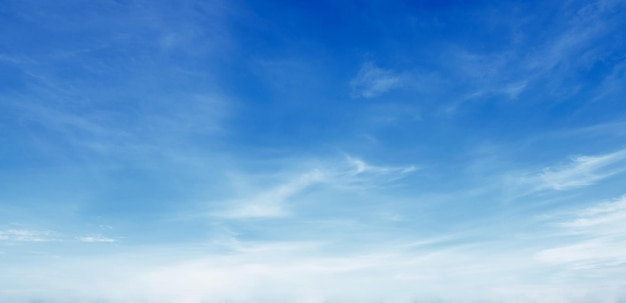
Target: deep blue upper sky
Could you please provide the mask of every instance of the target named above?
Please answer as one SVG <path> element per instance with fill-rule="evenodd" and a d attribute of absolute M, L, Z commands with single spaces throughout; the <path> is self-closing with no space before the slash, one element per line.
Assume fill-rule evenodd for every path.
<path fill-rule="evenodd" d="M 23 1 L 0 0 L 0 269 L 0 301 L 21 302 L 487 302 L 616 302 L 625 301 L 626 249 L 626 55 L 626 3 L 621 0 L 587 1 L 136 1 Z"/>

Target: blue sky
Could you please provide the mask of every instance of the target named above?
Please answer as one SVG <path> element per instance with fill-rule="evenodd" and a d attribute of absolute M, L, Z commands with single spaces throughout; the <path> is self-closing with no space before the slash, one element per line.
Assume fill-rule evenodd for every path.
<path fill-rule="evenodd" d="M 166 1 L 120 0 L 70 1 L 0 0 L 0 277 L 0 301 L 23 303 L 110 302 L 303 302 L 626 302 L 626 56 L 626 2 L 618 0 L 590 1 L 220 1 Z"/>

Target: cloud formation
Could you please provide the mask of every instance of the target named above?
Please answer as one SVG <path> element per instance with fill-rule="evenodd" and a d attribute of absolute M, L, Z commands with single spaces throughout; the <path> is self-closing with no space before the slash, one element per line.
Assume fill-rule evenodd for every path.
<path fill-rule="evenodd" d="M 377 166 L 371 165 L 360 159 L 349 156 L 347 156 L 346 161 L 349 165 L 353 167 L 352 175 L 357 175 L 369 173 L 378 174 L 393 174 L 391 173 L 404 174 L 410 173 L 418 169 L 413 165 L 401 167 Z"/>
<path fill-rule="evenodd" d="M 621 150 L 612 153 L 594 156 L 580 156 L 572 158 L 571 163 L 563 166 L 546 168 L 539 176 L 546 186 L 555 190 L 562 190 L 569 189 L 591 185 L 601 180 L 626 171 L 626 150 Z"/>
<path fill-rule="evenodd" d="M 367 62 L 362 65 L 357 74 L 351 81 L 350 84 L 353 96 L 367 98 L 373 98 L 383 94 L 386 92 L 396 88 L 402 87 L 405 83 L 406 80 L 404 76 L 391 70 L 381 68 L 370 62 Z"/>
<path fill-rule="evenodd" d="M 77 237 L 77 240 L 81 242 L 94 243 L 112 243 L 116 242 L 116 240 L 112 238 L 101 236 L 80 236 L 82 237 Z"/>
<path fill-rule="evenodd" d="M 43 242 L 54 241 L 57 239 L 54 233 L 50 231 L 41 231 L 21 229 L 8 229 L 6 230 L 0 230 L 0 241 L 30 242 Z"/>
<path fill-rule="evenodd" d="M 596 203 L 586 208 L 579 209 L 562 215 L 565 219 L 557 219 L 552 222 L 557 229 L 557 233 L 562 237 L 559 241 L 560 245 L 544 249 L 536 254 L 538 260 L 552 264 L 562 265 L 574 274 L 586 275 L 591 274 L 612 277 L 626 270 L 626 196 L 621 197 L 607 202 Z"/>
<path fill-rule="evenodd" d="M 303 190 L 313 185 L 324 181 L 324 174 L 318 170 L 313 170 L 295 178 L 273 188 L 256 194 L 250 197 L 226 203 L 230 209 L 213 213 L 214 216 L 231 219 L 262 218 L 284 217 L 289 215 L 288 205 L 289 199 Z"/>
<path fill-rule="evenodd" d="M 625 39 L 620 39 L 626 26 L 625 0 L 517 1 L 357 1 L 334 1 L 164 0 L 160 1 L 13 1 L 2 7 L 0 53 L 0 289 L 1 303 L 71 302 L 126 303 L 389 302 L 622 303 L 626 297 L 626 211 L 625 202 L 626 166 Z"/>

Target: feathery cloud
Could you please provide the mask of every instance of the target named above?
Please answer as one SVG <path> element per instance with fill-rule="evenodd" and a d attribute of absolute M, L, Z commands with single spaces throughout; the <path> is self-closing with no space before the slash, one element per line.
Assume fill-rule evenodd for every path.
<path fill-rule="evenodd" d="M 19 229 L 8 229 L 6 230 L 0 230 L 0 241 L 5 241 L 28 242 L 42 242 L 55 241 L 54 233 L 50 231 L 42 231 Z"/>
<path fill-rule="evenodd" d="M 283 217 L 289 215 L 287 203 L 289 199 L 308 187 L 324 180 L 324 174 L 318 170 L 313 170 L 295 178 L 283 184 L 277 186 L 271 189 L 241 200 L 229 202 L 231 208 L 224 211 L 220 211 L 213 213 L 214 216 L 232 219 L 259 218 Z"/>
<path fill-rule="evenodd" d="M 77 237 L 76 239 L 81 242 L 92 243 L 111 243 L 116 242 L 116 240 L 112 238 L 102 236 L 96 235 L 98 236 L 85 236 Z"/>
<path fill-rule="evenodd" d="M 355 78 L 350 83 L 353 96 L 367 98 L 371 98 L 376 97 L 390 90 L 403 86 L 405 81 L 404 76 L 393 71 L 378 67 L 370 62 L 366 62 L 361 67 Z"/>
<path fill-rule="evenodd" d="M 541 250 L 536 255 L 537 259 L 548 263 L 565 265 L 575 271 L 594 270 L 596 275 L 604 273 L 608 274 L 626 270 L 626 195 L 612 201 L 598 203 L 589 207 L 580 209 L 566 215 L 569 219 L 560 219 L 553 224 L 557 227 L 558 235 L 562 236 L 562 244 Z"/>
<path fill-rule="evenodd" d="M 555 190 L 563 190 L 591 185 L 603 179 L 613 176 L 626 170 L 626 150 L 621 150 L 612 153 L 594 156 L 579 156 L 572 159 L 571 163 L 560 167 L 550 167 L 545 169 L 539 176 L 545 186 Z"/>

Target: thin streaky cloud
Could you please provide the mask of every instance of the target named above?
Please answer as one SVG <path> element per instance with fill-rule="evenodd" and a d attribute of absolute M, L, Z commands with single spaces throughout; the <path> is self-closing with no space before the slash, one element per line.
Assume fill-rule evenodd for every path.
<path fill-rule="evenodd" d="M 269 190 L 263 191 L 250 197 L 228 202 L 230 209 L 219 211 L 212 213 L 213 216 L 232 219 L 261 218 L 286 217 L 290 215 L 288 202 L 290 198 L 309 187 L 325 180 L 324 174 L 319 170 L 313 170 L 294 178 Z"/>
<path fill-rule="evenodd" d="M 565 165 L 558 167 L 550 167 L 545 169 L 539 176 L 545 186 L 555 190 L 563 190 L 587 186 L 599 182 L 599 181 L 620 173 L 626 170 L 626 149 L 608 154 L 592 156 L 578 156 L 573 158 L 570 164 Z"/>
<path fill-rule="evenodd" d="M 81 242 L 92 243 L 113 243 L 118 241 L 116 239 L 103 236 L 80 236 L 82 237 L 77 237 L 76 239 Z"/>
<path fill-rule="evenodd" d="M 382 166 L 378 166 L 372 165 L 366 162 L 361 159 L 353 157 L 348 155 L 346 157 L 346 161 L 352 168 L 351 175 L 358 175 L 370 173 L 377 174 L 393 174 L 391 173 L 405 174 L 410 173 L 418 169 L 416 166 L 412 165 L 400 167 Z"/>
<path fill-rule="evenodd" d="M 587 207 L 557 215 L 549 224 L 555 228 L 556 234 L 551 241 L 561 244 L 545 248 L 536 253 L 535 257 L 542 262 L 566 266 L 574 272 L 604 272 L 608 275 L 626 269 L 626 211 L 626 197 L 622 197 L 608 201 L 595 203 Z"/>
<path fill-rule="evenodd" d="M 211 211 L 211 216 L 230 219 L 265 218 L 283 218 L 296 215 L 290 209 L 290 201 L 300 193 L 315 185 L 319 185 L 328 189 L 337 188 L 356 190 L 362 188 L 361 183 L 376 183 L 384 180 L 384 183 L 393 182 L 417 170 L 417 167 L 413 165 L 393 167 L 372 165 L 356 157 L 346 155 L 345 161 L 323 161 L 318 167 L 303 173 L 291 173 L 284 177 L 285 181 L 268 189 L 264 189 L 248 193 L 248 197 L 229 200 L 217 204 L 226 209 Z M 250 176 L 247 178 L 256 179 L 260 177 Z"/>
<path fill-rule="evenodd" d="M 362 65 L 357 74 L 351 81 L 350 84 L 353 96 L 367 98 L 373 98 L 383 94 L 393 89 L 404 86 L 406 80 L 404 76 L 391 70 L 381 68 L 370 62 L 367 62 Z"/>
<path fill-rule="evenodd" d="M 53 302 L 256 303 L 278 302 L 319 303 L 499 302 L 508 303 L 617 303 L 626 300 L 626 201 L 625 52 L 626 2 L 622 0 L 521 1 L 349 1 L 143 0 L 137 1 L 12 1 L 1 8 L 0 34 L 0 301 L 15 303 Z"/>
<path fill-rule="evenodd" d="M 55 233 L 50 231 L 43 231 L 23 229 L 8 229 L 4 230 L 0 230 L 0 241 L 19 242 L 44 242 L 57 241 L 58 239 L 55 235 Z"/>
<path fill-rule="evenodd" d="M 561 222 L 557 225 L 574 234 L 583 234 L 598 236 L 620 236 L 618 235 L 626 236 L 626 195 L 611 201 L 599 203 L 591 207 L 580 210 L 571 215 L 573 218 L 567 221 Z"/>

